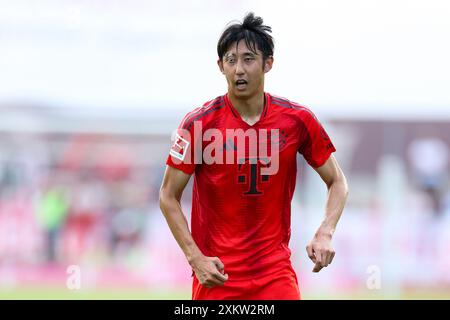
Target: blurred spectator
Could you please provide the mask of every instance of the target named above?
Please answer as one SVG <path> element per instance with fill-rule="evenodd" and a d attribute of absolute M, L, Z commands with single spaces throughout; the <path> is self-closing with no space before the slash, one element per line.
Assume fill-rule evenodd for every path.
<path fill-rule="evenodd" d="M 431 201 L 432 212 L 438 217 L 442 213 L 443 205 L 443 201 L 442 201 L 448 179 L 448 171 L 449 149 L 446 143 L 437 137 L 428 137 L 426 138 L 419 138 L 412 141 L 409 146 L 408 153 L 409 159 L 412 165 L 413 173 L 413 178 L 420 189 L 428 195 Z"/>
<path fill-rule="evenodd" d="M 38 221 L 46 233 L 46 256 L 48 262 L 54 262 L 58 260 L 57 254 L 59 233 L 67 215 L 69 207 L 69 200 L 66 191 L 62 186 L 55 185 L 51 185 L 38 196 L 36 206 L 37 204 L 36 212 Z"/>
<path fill-rule="evenodd" d="M 147 216 L 148 196 L 147 190 L 148 184 L 143 184 L 136 176 L 134 178 L 112 184 L 111 193 L 112 205 L 110 215 L 110 241 L 112 258 L 118 261 L 140 245 L 143 239 L 143 235 L 146 223 Z"/>
<path fill-rule="evenodd" d="M 104 182 L 97 177 L 94 171 L 84 169 L 71 172 L 75 179 L 70 187 L 72 200 L 66 226 L 65 248 L 66 258 L 71 261 L 79 261 L 91 250 L 100 249 L 102 244 L 100 240 L 99 232 L 109 200 L 105 187 Z"/>

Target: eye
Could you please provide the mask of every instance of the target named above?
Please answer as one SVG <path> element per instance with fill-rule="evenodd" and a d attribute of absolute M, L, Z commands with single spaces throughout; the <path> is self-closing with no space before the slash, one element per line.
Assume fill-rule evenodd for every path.
<path fill-rule="evenodd" d="M 247 62 L 249 62 L 255 59 L 252 57 L 246 57 L 244 60 Z"/>
<path fill-rule="evenodd" d="M 231 63 L 235 63 L 235 58 L 233 57 L 227 57 L 226 60 L 227 62 L 233 64 Z"/>

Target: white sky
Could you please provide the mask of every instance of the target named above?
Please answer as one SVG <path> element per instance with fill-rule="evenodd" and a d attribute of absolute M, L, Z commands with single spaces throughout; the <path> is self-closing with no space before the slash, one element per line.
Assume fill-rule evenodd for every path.
<path fill-rule="evenodd" d="M 22 101 L 42 105 L 48 104 L 71 108 L 91 106 L 110 108 L 115 107 L 154 108 L 161 112 L 189 110 L 226 91 L 226 84 L 216 65 L 216 44 L 221 32 L 229 21 L 242 18 L 246 11 L 253 11 L 272 27 L 276 43 L 274 68 L 266 77 L 266 91 L 303 103 L 322 114 L 353 116 L 419 117 L 450 118 L 450 0 L 407 0 L 275 1 L 271 0 L 169 1 L 6 1 L 0 0 L 0 103 Z"/>

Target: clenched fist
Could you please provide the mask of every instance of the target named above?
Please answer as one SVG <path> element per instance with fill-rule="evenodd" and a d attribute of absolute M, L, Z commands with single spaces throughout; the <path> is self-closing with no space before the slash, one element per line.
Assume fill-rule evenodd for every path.
<path fill-rule="evenodd" d="M 323 267 L 327 267 L 332 261 L 335 255 L 335 252 L 332 246 L 331 241 L 331 235 L 316 234 L 310 243 L 307 245 L 306 250 L 310 259 L 315 263 L 315 265 L 312 271 L 315 272 L 319 272 Z"/>

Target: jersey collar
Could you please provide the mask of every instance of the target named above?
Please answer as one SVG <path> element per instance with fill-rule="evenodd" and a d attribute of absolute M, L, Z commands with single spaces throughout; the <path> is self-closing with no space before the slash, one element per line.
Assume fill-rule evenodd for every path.
<path fill-rule="evenodd" d="M 265 97 L 264 107 L 259 120 L 254 124 L 250 125 L 242 119 L 240 115 L 232 104 L 227 93 L 224 96 L 225 103 L 227 107 L 231 112 L 232 114 L 237 120 L 242 122 L 248 126 L 252 127 L 259 123 L 266 117 L 270 104 L 270 96 L 268 93 L 264 92 L 264 99 Z"/>

